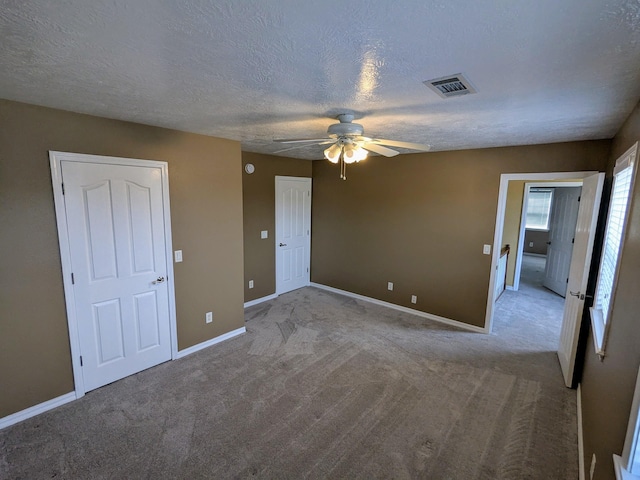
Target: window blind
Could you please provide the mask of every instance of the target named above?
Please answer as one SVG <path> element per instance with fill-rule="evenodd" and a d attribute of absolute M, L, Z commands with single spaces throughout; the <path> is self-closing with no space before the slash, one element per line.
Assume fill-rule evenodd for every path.
<path fill-rule="evenodd" d="M 531 189 L 528 195 L 526 217 L 526 223 L 525 227 L 531 229 L 539 229 L 546 230 L 549 226 L 549 215 L 551 206 L 552 194 L 552 190 L 548 189 Z"/>
<path fill-rule="evenodd" d="M 605 325 L 608 319 L 611 298 L 621 244 L 632 177 L 633 168 L 629 165 L 615 174 L 612 194 L 605 234 L 599 277 L 599 281 L 595 297 L 595 307 L 601 311 Z"/>

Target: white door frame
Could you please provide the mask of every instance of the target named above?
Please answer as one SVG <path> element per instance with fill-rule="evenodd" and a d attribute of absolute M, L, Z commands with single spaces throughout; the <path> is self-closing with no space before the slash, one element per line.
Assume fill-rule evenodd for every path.
<path fill-rule="evenodd" d="M 597 171 L 582 171 L 578 172 L 562 172 L 528 173 L 500 174 L 500 182 L 493 245 L 487 303 L 484 328 L 484 333 L 491 333 L 493 326 L 494 300 L 493 296 L 495 283 L 496 268 L 498 264 L 504 226 L 504 219 L 506 207 L 508 184 L 510 180 L 522 180 L 530 182 L 550 180 L 571 180 L 580 179 L 598 173 Z"/>
<path fill-rule="evenodd" d="M 546 188 L 569 187 L 582 187 L 582 182 L 537 182 L 533 183 L 525 183 L 524 195 L 523 200 L 522 210 L 520 218 L 520 227 L 517 250 L 513 289 L 515 291 L 519 290 L 523 251 L 524 247 L 525 223 L 527 223 L 522 220 L 526 218 L 527 207 L 529 192 L 531 188 Z"/>
<path fill-rule="evenodd" d="M 167 265 L 167 281 L 168 293 L 172 360 L 177 357 L 177 333 L 171 233 L 170 204 L 169 200 L 168 167 L 168 162 L 72 153 L 55 151 L 50 151 L 49 154 L 60 250 L 68 327 L 76 398 L 83 397 L 86 391 L 80 361 L 80 345 L 75 306 L 75 299 L 71 276 L 72 271 L 70 247 L 63 189 L 61 161 L 143 167 L 160 168 L 162 180 L 165 247 L 165 254 Z"/>
<path fill-rule="evenodd" d="M 278 263 L 279 256 L 278 237 L 279 230 L 278 225 L 278 197 L 277 199 L 278 183 L 281 181 L 301 181 L 309 184 L 310 195 L 312 191 L 312 178 L 308 177 L 280 176 L 276 175 L 275 178 L 274 188 L 275 192 L 275 223 L 274 242 L 275 264 L 275 277 L 276 296 L 282 294 L 281 287 L 278 277 L 278 272 L 280 271 Z M 312 218 L 311 211 L 309 211 L 309 232 L 307 236 L 306 245 L 307 252 L 306 259 L 308 272 L 306 286 L 310 286 L 311 253 L 311 240 Z M 311 202 L 309 202 L 309 207 L 311 210 Z"/>

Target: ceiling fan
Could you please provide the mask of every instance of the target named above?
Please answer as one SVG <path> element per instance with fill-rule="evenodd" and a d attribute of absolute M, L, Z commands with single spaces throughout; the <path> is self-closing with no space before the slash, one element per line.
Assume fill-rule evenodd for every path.
<path fill-rule="evenodd" d="M 364 160 L 370 151 L 388 157 L 392 157 L 400 153 L 388 147 L 388 146 L 421 151 L 428 151 L 431 147 L 430 145 L 390 140 L 365 137 L 363 125 L 353 123 L 354 115 L 350 113 L 344 113 L 337 116 L 338 123 L 329 126 L 327 132 L 329 138 L 303 139 L 283 139 L 274 141 L 283 144 L 296 144 L 295 146 L 276 151 L 275 154 L 315 145 L 329 145 L 324 151 L 324 157 L 333 163 L 340 163 L 341 167 L 340 178 L 346 180 L 346 165 Z"/>

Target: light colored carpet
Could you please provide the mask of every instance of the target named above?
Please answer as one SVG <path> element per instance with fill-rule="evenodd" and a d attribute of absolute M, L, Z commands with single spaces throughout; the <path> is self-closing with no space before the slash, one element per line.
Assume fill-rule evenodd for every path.
<path fill-rule="evenodd" d="M 379 306 L 309 287 L 292 292 L 246 310 L 248 333 L 178 361 L 169 362 L 89 393 L 83 399 L 0 431 L 0 478 L 37 479 L 279 478 L 572 479 L 578 478 L 575 391 L 565 389 L 555 354 L 560 322 L 543 317 L 550 307 L 532 293 L 517 309 L 517 292 L 505 292 L 498 303 L 494 334 L 470 333 Z"/>

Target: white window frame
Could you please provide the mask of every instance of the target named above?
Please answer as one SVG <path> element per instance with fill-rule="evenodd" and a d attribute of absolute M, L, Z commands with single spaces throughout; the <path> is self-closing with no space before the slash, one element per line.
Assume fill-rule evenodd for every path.
<path fill-rule="evenodd" d="M 526 208 L 524 221 L 525 225 L 525 229 L 529 230 L 538 231 L 549 231 L 551 212 L 553 205 L 554 190 L 553 188 L 534 186 L 536 187 L 530 187 L 528 191 Z M 540 190 L 547 192 L 546 191 L 548 190 L 550 194 L 549 201 L 549 205 L 547 213 L 547 222 L 545 227 L 532 227 L 527 225 L 527 217 L 529 212 L 531 197 L 535 193 Z"/>
<path fill-rule="evenodd" d="M 639 370 L 631 409 L 628 427 L 622 454 L 621 456 L 613 455 L 614 468 L 617 480 L 640 480 L 640 461 L 633 462 L 634 458 L 640 457 L 640 417 L 639 413 L 640 409 L 640 370 Z"/>
<path fill-rule="evenodd" d="M 594 297 L 594 304 L 590 309 L 590 313 L 595 351 L 598 356 L 602 359 L 604 358 L 606 342 L 611 322 L 611 315 L 615 300 L 620 262 L 623 252 L 632 195 L 633 195 L 636 173 L 638 141 L 617 160 L 614 169 L 614 179 L 612 187 L 612 194 L 615 188 L 617 175 L 628 168 L 632 168 L 627 202 L 622 223 L 620 242 L 617 259 L 615 263 L 612 285 L 607 311 L 603 312 L 596 300 L 600 297 L 601 289 L 601 275 L 603 271 L 603 263 L 605 259 L 604 248 L 601 257 L 595 294 Z M 606 225 L 605 232 L 608 230 L 611 212 L 611 208 L 609 208 Z"/>

